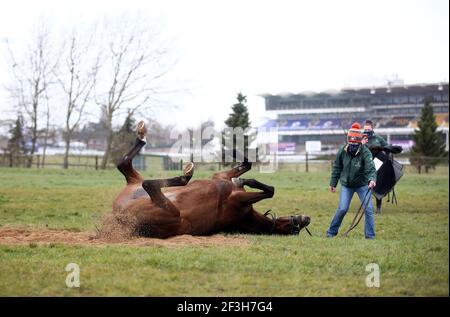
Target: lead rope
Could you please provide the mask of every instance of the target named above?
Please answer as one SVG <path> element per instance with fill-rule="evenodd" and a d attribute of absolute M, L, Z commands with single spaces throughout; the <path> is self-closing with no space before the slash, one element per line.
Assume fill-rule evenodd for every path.
<path fill-rule="evenodd" d="M 312 237 L 312 235 L 308 228 L 306 227 L 304 227 L 308 234 Z"/>
<path fill-rule="evenodd" d="M 347 237 L 349 232 L 355 228 L 358 225 L 364 214 L 365 213 L 361 211 L 365 211 L 370 201 L 370 195 L 366 202 L 367 195 L 371 192 L 370 188 L 369 188 L 366 193 L 358 210 L 356 213 L 351 225 L 343 235 L 345 237 Z"/>

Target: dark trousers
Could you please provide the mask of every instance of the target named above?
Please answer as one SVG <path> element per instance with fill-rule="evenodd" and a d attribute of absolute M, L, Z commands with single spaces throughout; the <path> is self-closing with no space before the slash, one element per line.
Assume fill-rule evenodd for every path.
<path fill-rule="evenodd" d="M 380 213 L 381 214 L 382 199 L 380 199 L 376 198 L 376 213 Z"/>

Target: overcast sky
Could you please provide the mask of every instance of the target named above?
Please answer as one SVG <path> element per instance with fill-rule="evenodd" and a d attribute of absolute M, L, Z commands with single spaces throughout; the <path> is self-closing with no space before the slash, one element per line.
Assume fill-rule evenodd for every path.
<path fill-rule="evenodd" d="M 164 21 L 166 33 L 174 39 L 179 62 L 168 78 L 182 88 L 188 88 L 190 93 L 169 97 L 169 102 L 179 106 L 178 112 L 170 111 L 159 112 L 158 119 L 165 123 L 176 123 L 180 126 L 193 125 L 211 118 L 220 126 L 229 112 L 238 91 L 248 95 L 251 120 L 256 123 L 263 114 L 263 99 L 257 95 L 264 93 L 296 92 L 308 90 L 320 91 L 345 87 L 385 84 L 388 78 L 397 75 L 407 83 L 421 83 L 449 81 L 449 5 L 447 0 L 372 0 L 307 1 L 193 0 L 185 1 L 91 0 L 61 1 L 39 0 L 2 0 L 0 12 L 0 36 L 11 38 L 18 41 L 26 37 L 33 21 L 41 15 L 48 17 L 57 27 L 124 11 L 138 11 L 150 17 L 158 17 Z M 6 116 L 5 93 L 0 91 L 0 119 Z M 0 79 L 3 83 L 7 79 L 1 72 Z M 5 59 L 3 50 L 0 58 Z"/>

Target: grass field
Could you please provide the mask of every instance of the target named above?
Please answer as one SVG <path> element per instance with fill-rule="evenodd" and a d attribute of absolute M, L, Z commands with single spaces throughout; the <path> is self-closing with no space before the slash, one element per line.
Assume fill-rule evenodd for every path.
<path fill-rule="evenodd" d="M 276 187 L 274 199 L 262 201 L 254 206 L 260 211 L 271 209 L 282 215 L 297 213 L 307 214 L 312 217 L 311 229 L 313 237 L 306 235 L 282 237 L 276 236 L 238 235 L 249 242 L 242 246 L 181 247 L 177 248 L 157 247 L 131 247 L 115 245 L 95 247 L 52 244 L 45 246 L 32 244 L 23 246 L 0 245 L 0 296 L 24 296 L 89 296 L 93 295 L 146 296 L 449 296 L 449 179 L 447 170 L 429 175 L 406 174 L 396 188 L 399 206 L 384 202 L 383 216 L 376 215 L 377 240 L 369 241 L 364 240 L 362 224 L 346 238 L 326 239 L 324 234 L 337 206 L 338 195 L 327 192 L 329 173 L 282 172 L 274 174 L 260 174 L 252 171 L 249 176 Z M 77 231 L 93 230 L 105 213 L 109 212 L 112 201 L 125 182 L 117 171 L 41 169 L 18 169 L 0 168 L 0 226 L 7 227 L 43 228 Z M 65 266 L 72 261 L 80 265 L 81 288 L 67 288 L 65 284 L 66 275 Z M 368 273 L 365 269 L 368 263 L 377 263 L 380 268 L 380 288 L 368 288 L 364 282 Z M 343 228 L 347 228 L 359 203 L 355 200 L 343 224 Z M 166 172 L 147 172 L 148 177 L 161 177 L 175 174 Z M 210 172 L 200 171 L 193 178 L 209 177 Z"/>

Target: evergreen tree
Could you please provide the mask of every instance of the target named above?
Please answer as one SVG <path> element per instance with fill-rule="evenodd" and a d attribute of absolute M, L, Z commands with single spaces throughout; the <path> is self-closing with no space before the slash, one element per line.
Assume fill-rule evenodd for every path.
<path fill-rule="evenodd" d="M 412 136 L 413 140 L 415 143 L 411 151 L 411 163 L 417 168 L 419 173 L 421 172 L 421 167 L 424 166 L 426 174 L 430 168 L 434 168 L 447 154 L 445 150 L 446 145 L 443 133 L 437 131 L 438 126 L 437 125 L 436 120 L 430 100 L 427 98 L 422 109 L 421 117 L 418 123 L 418 130 L 415 130 Z"/>
<path fill-rule="evenodd" d="M 240 92 L 237 95 L 237 102 L 232 107 L 232 112 L 229 116 L 225 123 L 228 128 L 242 128 L 245 132 L 245 129 L 250 128 L 249 112 L 246 103 L 248 98 Z M 248 146 L 254 138 L 254 136 L 246 136 L 244 140 L 244 149 L 237 148 L 236 141 L 236 135 L 231 135 L 229 131 L 225 131 L 223 134 L 222 146 L 223 154 L 223 160 L 225 157 L 225 151 L 234 151 L 236 149 L 246 156 L 247 156 Z M 231 138 L 233 138 L 233 149 L 229 149 L 226 147 L 227 143 L 231 143 Z"/>
<path fill-rule="evenodd" d="M 232 112 L 224 123 L 229 127 L 233 128 L 240 127 L 245 130 L 250 127 L 249 115 L 248 110 L 246 105 L 247 99 L 240 91 L 237 96 L 237 103 L 232 106 Z"/>
<path fill-rule="evenodd" d="M 11 167 L 17 165 L 20 160 L 20 156 L 26 155 L 25 141 L 23 132 L 24 128 L 23 115 L 19 114 L 15 122 L 15 124 L 9 131 L 12 137 L 8 140 L 7 147 L 7 152 L 9 155 L 9 166 Z"/>

